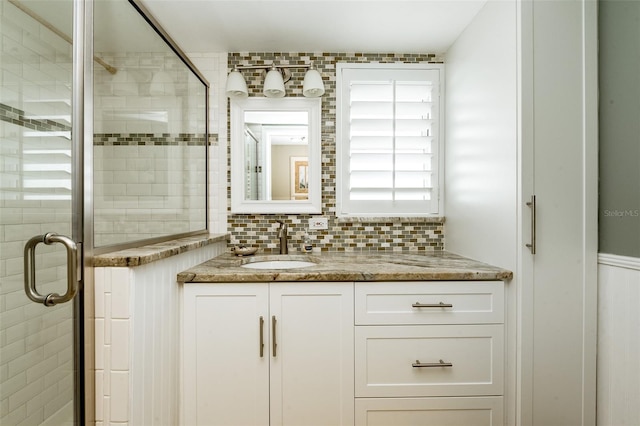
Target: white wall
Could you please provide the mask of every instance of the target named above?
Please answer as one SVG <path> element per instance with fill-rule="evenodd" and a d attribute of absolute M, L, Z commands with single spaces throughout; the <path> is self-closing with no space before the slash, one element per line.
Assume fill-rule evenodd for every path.
<path fill-rule="evenodd" d="M 446 250 L 509 269 L 515 270 L 517 167 L 516 32 L 516 15 L 515 2 L 489 1 L 446 54 L 446 109 L 445 182 Z"/>
<path fill-rule="evenodd" d="M 505 268 L 515 272 L 517 268 L 518 141 L 516 1 L 489 1 L 446 54 L 445 188 L 446 250 Z M 506 288 L 507 317 L 506 326 L 507 340 L 505 398 L 505 424 L 516 424 L 516 320 L 515 311 L 518 276 Z"/>

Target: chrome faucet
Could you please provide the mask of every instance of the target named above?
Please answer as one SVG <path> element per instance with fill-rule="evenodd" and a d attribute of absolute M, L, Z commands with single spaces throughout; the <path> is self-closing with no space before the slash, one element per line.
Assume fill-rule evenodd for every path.
<path fill-rule="evenodd" d="M 280 222 L 280 227 L 278 231 L 278 237 L 280 241 L 280 254 L 288 254 L 288 229 L 287 225 L 283 222 L 278 221 L 279 224 Z"/>

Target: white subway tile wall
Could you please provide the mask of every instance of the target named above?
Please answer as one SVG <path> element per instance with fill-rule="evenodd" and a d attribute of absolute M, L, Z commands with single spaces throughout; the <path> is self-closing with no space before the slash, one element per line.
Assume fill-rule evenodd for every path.
<path fill-rule="evenodd" d="M 227 53 L 205 53 L 194 52 L 186 54 L 189 58 L 210 83 L 209 104 L 209 132 L 212 137 L 209 149 L 209 230 L 213 233 L 227 233 L 227 199 L 226 195 L 227 185 L 227 148 L 228 144 L 227 135 L 227 99 L 223 88 L 226 84 L 227 66 Z"/>
<path fill-rule="evenodd" d="M 205 125 L 206 121 L 204 87 L 172 51 L 124 53 L 99 52 L 99 56 L 119 70 L 114 76 L 100 68 L 96 68 L 94 106 L 94 213 L 96 245 L 100 247 L 139 240 L 206 229 L 206 199 Z M 152 87 L 155 76 L 164 73 L 172 88 L 163 94 Z"/>
<path fill-rule="evenodd" d="M 69 418 L 73 393 L 72 330 L 72 304 L 47 307 L 28 301 L 23 289 L 23 246 L 30 237 L 52 231 L 68 235 L 70 231 L 69 169 L 64 166 L 68 163 L 70 111 L 71 46 L 4 0 L 0 5 L 0 33 L 2 37 L 2 59 L 0 63 L 0 153 L 2 157 L 0 164 L 0 245 L 0 425 L 43 424 L 53 417 L 58 422 Z M 66 258 L 63 248 L 38 245 L 36 253 L 38 287 L 41 293 L 63 292 L 66 285 Z M 40 175 L 44 165 L 58 168 L 43 179 Z"/>
<path fill-rule="evenodd" d="M 95 293 L 96 397 L 96 425 L 145 425 L 149 424 L 172 426 L 178 424 L 179 373 L 178 368 L 179 351 L 180 295 L 181 290 L 176 281 L 176 273 L 223 253 L 226 249 L 226 242 L 220 242 L 148 264 L 131 268 L 95 268 Z"/>
<path fill-rule="evenodd" d="M 126 241 L 138 240 L 171 234 L 201 230 L 205 228 L 205 174 L 203 156 L 203 145 L 185 145 L 180 141 L 173 142 L 169 136 L 163 141 L 144 141 L 148 136 L 111 134 L 107 137 L 96 136 L 94 155 L 99 161 L 94 162 L 94 217 L 96 246 L 102 246 L 120 243 L 126 235 Z M 142 145 L 124 145 L 128 143 L 139 143 Z M 122 145 L 100 145 L 104 143 Z M 187 166 L 191 164 L 195 166 L 191 169 Z"/>

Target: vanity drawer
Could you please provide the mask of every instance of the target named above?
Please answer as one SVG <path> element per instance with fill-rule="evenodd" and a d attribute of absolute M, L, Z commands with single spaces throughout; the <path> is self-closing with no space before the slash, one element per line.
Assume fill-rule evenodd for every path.
<path fill-rule="evenodd" d="M 457 397 L 455 398 L 356 398 L 355 403 L 355 426 L 405 426 L 428 425 L 467 426 L 503 426 L 503 397 Z"/>
<path fill-rule="evenodd" d="M 504 348 L 503 325 L 455 325 L 437 326 L 379 326 L 355 327 L 355 393 L 357 397 L 393 397 L 503 395 L 503 368 Z"/>
<path fill-rule="evenodd" d="M 473 281 L 439 282 L 397 282 L 355 283 L 355 325 L 408 324 L 484 324 L 504 322 L 504 283 L 500 281 Z"/>

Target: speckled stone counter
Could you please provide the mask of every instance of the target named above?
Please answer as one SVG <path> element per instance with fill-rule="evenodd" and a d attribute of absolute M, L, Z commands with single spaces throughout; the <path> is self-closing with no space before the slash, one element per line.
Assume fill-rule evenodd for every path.
<path fill-rule="evenodd" d="M 138 266 L 150 263 L 218 242 L 228 240 L 228 234 L 202 234 L 144 246 L 101 254 L 93 257 L 94 267 L 129 267 Z"/>
<path fill-rule="evenodd" d="M 238 257 L 230 253 L 219 256 L 178 274 L 178 281 L 184 283 L 209 282 L 264 282 L 287 281 L 414 281 L 437 280 L 507 280 L 512 278 L 512 272 L 450 253 L 442 252 L 423 254 L 416 254 L 393 252 L 360 252 L 356 253 L 334 252 L 324 252 L 316 254 L 268 255 L 257 255 L 245 257 Z M 313 262 L 318 265 L 295 269 L 252 269 L 240 267 L 243 263 L 277 260 L 300 260 Z"/>

